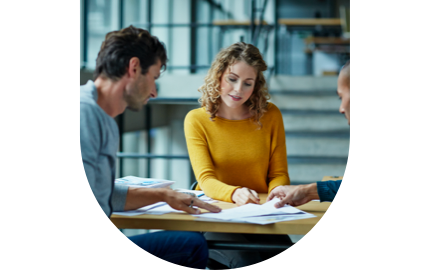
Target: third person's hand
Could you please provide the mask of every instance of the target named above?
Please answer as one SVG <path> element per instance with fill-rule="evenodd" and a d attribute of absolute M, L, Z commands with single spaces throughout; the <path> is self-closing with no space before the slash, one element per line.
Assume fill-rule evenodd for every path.
<path fill-rule="evenodd" d="M 314 199 L 319 199 L 317 188 L 316 184 L 315 184 L 290 186 L 290 185 L 283 186 L 279 186 L 272 190 L 272 191 L 269 195 L 267 200 L 269 201 L 276 197 L 282 200 L 278 202 L 275 205 L 276 208 L 282 207 L 286 204 L 293 206 L 299 206 L 308 202 Z"/>

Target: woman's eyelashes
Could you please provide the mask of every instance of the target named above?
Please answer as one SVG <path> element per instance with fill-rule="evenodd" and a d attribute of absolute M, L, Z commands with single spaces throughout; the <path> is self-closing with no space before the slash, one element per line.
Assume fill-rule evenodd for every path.
<path fill-rule="evenodd" d="M 238 80 L 233 78 L 229 78 L 228 77 L 229 81 L 234 82 L 236 82 Z M 244 83 L 244 85 L 250 87 L 248 86 L 252 86 L 252 84 L 248 83 Z"/>

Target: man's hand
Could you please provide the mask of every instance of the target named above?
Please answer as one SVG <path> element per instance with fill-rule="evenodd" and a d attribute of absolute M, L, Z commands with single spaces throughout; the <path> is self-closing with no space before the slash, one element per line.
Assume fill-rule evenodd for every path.
<path fill-rule="evenodd" d="M 124 211 L 133 210 L 149 205 L 159 202 L 163 201 L 170 205 L 173 208 L 177 210 L 182 210 L 188 213 L 193 214 L 200 214 L 200 210 L 189 206 L 191 205 L 191 201 L 193 201 L 192 205 L 205 209 L 211 212 L 217 213 L 221 211 L 221 208 L 204 202 L 192 196 L 174 191 L 170 189 L 164 188 L 141 188 L 129 187 L 128 190 Z"/>
<path fill-rule="evenodd" d="M 259 204 L 260 200 L 258 195 L 256 191 L 246 188 L 237 188 L 232 195 L 232 201 L 239 206 L 251 203 Z"/>
<path fill-rule="evenodd" d="M 298 206 L 306 203 L 310 201 L 315 199 L 319 199 L 316 182 L 308 185 L 304 185 L 288 186 L 290 185 L 283 186 L 279 186 L 273 189 L 266 200 L 269 201 L 276 197 L 281 199 L 281 201 L 275 204 L 275 207 L 278 208 L 282 207 L 286 204 L 293 206 Z"/>
<path fill-rule="evenodd" d="M 217 206 L 206 203 L 202 201 L 197 198 L 190 195 L 166 189 L 163 200 L 173 208 L 177 210 L 181 210 L 186 212 L 190 214 L 200 214 L 201 211 L 192 207 L 189 207 L 190 205 L 199 207 L 207 210 L 214 213 L 218 213 L 222 209 Z"/>

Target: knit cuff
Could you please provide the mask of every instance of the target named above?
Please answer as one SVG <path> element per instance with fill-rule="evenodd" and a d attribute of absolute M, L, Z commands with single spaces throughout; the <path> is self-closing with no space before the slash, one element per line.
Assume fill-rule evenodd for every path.
<path fill-rule="evenodd" d="M 114 187 L 111 199 L 112 209 L 113 212 L 124 211 L 125 204 L 128 191 L 128 186 L 124 185 L 114 185 Z"/>
<path fill-rule="evenodd" d="M 330 191 L 328 187 L 327 182 L 319 181 L 317 183 L 317 189 L 319 197 L 321 202 L 328 201 L 332 201 L 328 198 L 330 198 Z"/>

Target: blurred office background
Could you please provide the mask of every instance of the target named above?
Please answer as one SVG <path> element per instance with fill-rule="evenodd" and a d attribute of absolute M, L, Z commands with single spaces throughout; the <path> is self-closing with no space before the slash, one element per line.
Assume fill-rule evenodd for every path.
<path fill-rule="evenodd" d="M 157 82 L 159 97 L 153 100 L 139 113 L 127 111 L 117 119 L 121 135 L 117 172 L 118 177 L 130 175 L 175 180 L 174 188 L 188 188 L 195 180 L 189 160 L 183 129 L 183 120 L 188 111 L 198 107 L 199 88 L 215 56 L 220 49 L 239 41 L 252 43 L 260 49 L 269 67 L 265 74 L 268 80 L 271 99 L 283 112 L 291 184 L 304 184 L 321 180 L 324 175 L 344 175 L 349 149 L 349 126 L 338 110 L 340 103 L 336 94 L 337 75 L 342 65 L 350 58 L 349 1 L 341 0 L 105 0 L 81 0 L 81 85 L 91 78 L 99 48 L 107 32 L 132 25 L 146 29 L 166 44 L 169 61 L 166 70 Z"/>

